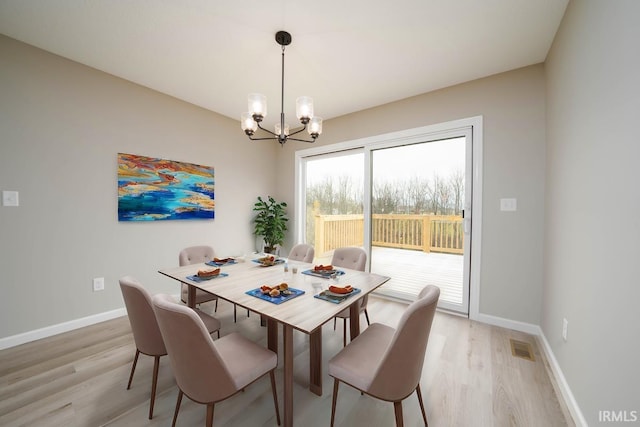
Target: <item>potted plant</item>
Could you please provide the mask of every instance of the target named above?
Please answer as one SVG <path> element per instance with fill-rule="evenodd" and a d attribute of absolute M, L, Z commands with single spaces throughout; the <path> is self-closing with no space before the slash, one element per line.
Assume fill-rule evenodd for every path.
<path fill-rule="evenodd" d="M 285 209 L 287 206 L 286 202 L 277 202 L 273 197 L 269 196 L 266 201 L 259 197 L 253 209 L 257 214 L 254 220 L 255 227 L 254 234 L 258 236 L 262 236 L 264 241 L 264 253 L 275 253 L 276 247 L 283 244 L 287 227 L 287 219 Z"/>

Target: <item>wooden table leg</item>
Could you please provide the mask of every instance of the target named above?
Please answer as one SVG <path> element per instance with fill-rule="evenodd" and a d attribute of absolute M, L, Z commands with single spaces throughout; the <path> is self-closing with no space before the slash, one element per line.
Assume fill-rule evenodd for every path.
<path fill-rule="evenodd" d="M 310 391 L 322 397 L 322 327 L 319 327 L 318 329 L 310 334 L 310 357 L 309 377 L 310 386 L 309 384 Z"/>
<path fill-rule="evenodd" d="M 272 319 L 267 319 L 267 339 L 268 349 L 278 354 L 278 322 Z"/>
<path fill-rule="evenodd" d="M 283 328 L 284 365 L 284 427 L 293 427 L 293 327 L 284 323 Z"/>
<path fill-rule="evenodd" d="M 359 307 L 360 309 L 360 300 L 350 305 L 350 336 L 351 340 L 355 339 L 359 335 L 360 331 L 360 324 L 359 320 L 360 312 Z"/>
<path fill-rule="evenodd" d="M 194 286 L 187 284 L 188 289 L 187 304 L 189 307 L 194 308 L 196 307 L 196 290 L 195 286 Z"/>

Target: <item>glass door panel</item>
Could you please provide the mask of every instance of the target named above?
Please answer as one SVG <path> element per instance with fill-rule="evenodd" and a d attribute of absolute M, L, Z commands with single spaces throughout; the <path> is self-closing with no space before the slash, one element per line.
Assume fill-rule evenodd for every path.
<path fill-rule="evenodd" d="M 364 227 L 363 200 L 364 156 L 362 149 L 341 152 L 305 158 L 304 166 L 305 225 L 304 229 L 305 241 L 315 247 L 315 262 L 329 264 L 335 248 L 346 246 L 363 246 Z"/>
<path fill-rule="evenodd" d="M 468 314 L 468 239 L 463 221 L 463 212 L 471 194 L 467 189 L 467 163 L 467 154 L 471 152 L 466 136 L 453 138 L 389 147 L 371 150 L 371 172 L 370 267 L 372 271 L 392 278 L 376 292 L 391 297 L 406 300 L 414 300 L 422 288 L 428 284 L 438 285 L 441 290 L 440 307 Z"/>

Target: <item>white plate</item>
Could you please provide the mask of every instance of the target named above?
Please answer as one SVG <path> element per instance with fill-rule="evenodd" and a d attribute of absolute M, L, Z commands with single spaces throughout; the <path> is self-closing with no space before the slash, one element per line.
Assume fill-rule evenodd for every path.
<path fill-rule="evenodd" d="M 347 293 L 335 293 L 328 290 L 326 290 L 325 293 L 326 295 L 338 297 L 345 297 L 350 295 L 353 293 L 353 289 L 351 292 Z"/>

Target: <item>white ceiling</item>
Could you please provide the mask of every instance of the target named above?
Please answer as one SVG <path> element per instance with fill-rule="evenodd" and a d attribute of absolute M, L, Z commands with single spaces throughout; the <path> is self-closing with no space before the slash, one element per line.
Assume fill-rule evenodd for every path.
<path fill-rule="evenodd" d="M 544 61 L 569 0 L 279 0 L 275 1 L 257 0 L 0 0 L 0 33 L 59 55 L 238 120 L 241 113 L 247 110 L 247 94 L 253 91 L 266 94 L 270 105 L 266 125 L 277 120 L 280 107 L 281 49 L 273 37 L 279 29 L 292 33 L 293 43 L 285 49 L 285 112 L 291 125 L 296 96 L 306 95 L 314 98 L 316 115 L 328 119 L 460 83 Z"/>

